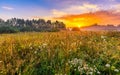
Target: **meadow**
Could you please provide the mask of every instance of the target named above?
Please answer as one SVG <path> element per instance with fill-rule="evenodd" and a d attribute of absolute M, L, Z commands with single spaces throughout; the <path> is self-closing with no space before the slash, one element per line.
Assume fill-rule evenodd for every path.
<path fill-rule="evenodd" d="M 8 34 L 0 34 L 0 75 L 120 75 L 120 32 L 115 32 L 117 31 L 111 32 L 104 31 L 98 32 L 92 32 L 82 31 L 77 32 L 77 31 L 72 32 L 66 31 L 62 31 L 64 32 L 35 32 Z"/>

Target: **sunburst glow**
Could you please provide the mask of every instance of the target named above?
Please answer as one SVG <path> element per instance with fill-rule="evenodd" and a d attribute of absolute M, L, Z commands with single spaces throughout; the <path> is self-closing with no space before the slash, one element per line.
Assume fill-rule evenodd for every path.
<path fill-rule="evenodd" d="M 120 13 L 115 13 L 112 11 L 96 11 L 98 12 L 88 13 L 73 15 L 69 15 L 61 17 L 54 18 L 60 20 L 62 20 L 65 24 L 66 22 L 67 27 L 80 27 L 78 26 L 82 27 L 91 25 L 95 24 L 99 24 L 103 25 L 112 24 L 116 25 L 120 24 L 119 19 L 120 19 L 120 15 L 119 17 Z"/>

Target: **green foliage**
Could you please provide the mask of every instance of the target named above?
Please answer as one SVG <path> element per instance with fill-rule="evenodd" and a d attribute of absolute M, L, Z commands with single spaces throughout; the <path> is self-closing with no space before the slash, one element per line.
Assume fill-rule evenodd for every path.
<path fill-rule="evenodd" d="M 20 31 L 17 29 L 18 28 L 7 26 L 1 26 L 0 29 L 0 33 L 15 33 Z"/>
<path fill-rule="evenodd" d="M 34 29 L 30 27 L 18 27 L 19 31 L 23 32 L 27 32 L 34 31 Z"/>

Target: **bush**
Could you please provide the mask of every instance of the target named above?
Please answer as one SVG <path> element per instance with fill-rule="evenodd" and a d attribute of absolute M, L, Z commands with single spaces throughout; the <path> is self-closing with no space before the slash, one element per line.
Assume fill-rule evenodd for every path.
<path fill-rule="evenodd" d="M 34 28 L 28 27 L 20 27 L 18 28 L 20 32 L 29 32 L 34 31 Z"/>
<path fill-rule="evenodd" d="M 7 26 L 1 26 L 0 29 L 0 33 L 16 33 L 20 31 L 17 29 L 18 28 Z"/>

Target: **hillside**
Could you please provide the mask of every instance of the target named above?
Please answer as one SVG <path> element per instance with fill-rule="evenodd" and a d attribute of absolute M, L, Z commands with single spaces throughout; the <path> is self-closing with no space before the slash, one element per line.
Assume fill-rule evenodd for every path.
<path fill-rule="evenodd" d="M 110 25 L 104 26 L 106 25 L 91 25 L 93 26 L 89 26 L 81 28 L 82 31 L 120 31 L 120 26 L 118 25 L 119 26 Z"/>

